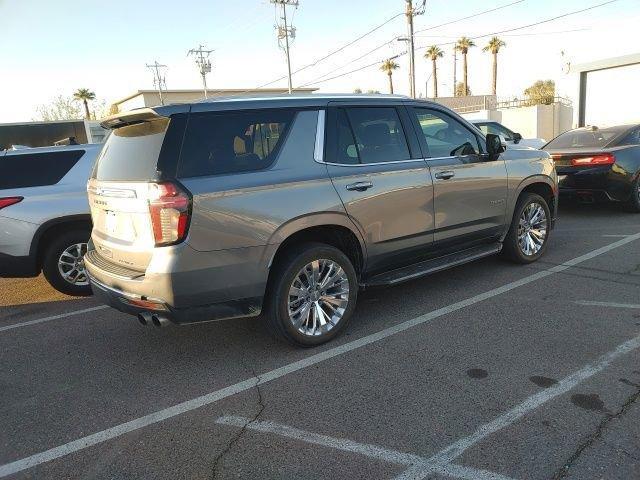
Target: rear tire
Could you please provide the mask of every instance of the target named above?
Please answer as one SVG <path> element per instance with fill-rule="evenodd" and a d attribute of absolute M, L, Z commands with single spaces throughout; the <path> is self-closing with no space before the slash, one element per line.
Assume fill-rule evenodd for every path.
<path fill-rule="evenodd" d="M 551 215 L 549 207 L 544 198 L 534 193 L 525 193 L 519 199 L 516 205 L 510 228 L 503 244 L 503 254 L 511 261 L 522 264 L 532 263 L 540 258 L 546 250 L 551 226 Z"/>
<path fill-rule="evenodd" d="M 629 199 L 626 203 L 626 206 L 629 211 L 635 213 L 640 213 L 640 173 L 634 182 L 633 181 L 631 195 Z"/>
<path fill-rule="evenodd" d="M 46 246 L 44 251 L 42 269 L 44 275 L 48 282 L 57 290 L 62 293 L 73 296 L 91 296 L 91 288 L 87 278 L 82 257 L 86 251 L 86 245 L 90 236 L 90 232 L 86 230 L 76 229 L 56 235 Z"/>
<path fill-rule="evenodd" d="M 344 330 L 355 308 L 358 290 L 358 282 L 356 272 L 349 258 L 341 251 L 329 245 L 318 243 L 306 243 L 294 247 L 274 265 L 265 299 L 265 313 L 267 325 L 274 336 L 297 346 L 310 347 L 322 344 L 331 340 Z"/>

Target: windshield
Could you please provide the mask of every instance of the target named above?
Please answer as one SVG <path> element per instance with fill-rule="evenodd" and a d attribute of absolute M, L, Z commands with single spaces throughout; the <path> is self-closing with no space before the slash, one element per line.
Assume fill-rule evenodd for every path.
<path fill-rule="evenodd" d="M 600 148 L 603 148 L 625 130 L 622 128 L 608 128 L 606 129 L 579 129 L 566 132 L 560 135 L 546 145 L 544 149 Z"/>

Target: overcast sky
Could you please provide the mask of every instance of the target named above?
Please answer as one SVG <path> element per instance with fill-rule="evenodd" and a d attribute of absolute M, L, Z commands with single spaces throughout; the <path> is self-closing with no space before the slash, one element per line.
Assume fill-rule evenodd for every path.
<path fill-rule="evenodd" d="M 283 52 L 278 49 L 274 28 L 274 6 L 265 0 L 188 0 L 174 1 L 126 0 L 92 1 L 0 0 L 0 57 L 1 61 L 0 122 L 30 121 L 36 116 L 35 106 L 46 103 L 58 94 L 69 95 L 77 88 L 89 88 L 108 103 L 142 89 L 152 88 L 152 76 L 144 65 L 155 60 L 170 66 L 166 73 L 167 88 L 200 88 L 200 78 L 187 50 L 203 43 L 216 50 L 212 57 L 213 71 L 208 78 L 210 88 L 251 88 L 281 77 L 287 72 Z M 508 44 L 499 57 L 498 96 L 516 96 L 537 79 L 553 78 L 558 82 L 560 93 L 570 93 L 572 82 L 562 71 L 563 61 L 577 63 L 638 52 L 637 30 L 640 20 L 640 0 L 619 0 L 608 5 L 537 26 L 500 35 Z M 298 35 L 292 47 L 293 70 L 310 63 L 403 11 L 405 0 L 301 0 L 293 19 Z M 450 43 L 463 34 L 472 37 L 517 27 L 601 3 L 606 0 L 525 0 L 491 13 L 417 33 L 417 89 L 423 96 L 432 65 L 422 58 L 426 45 L 441 44 L 447 55 L 439 62 L 439 95 L 449 95 L 452 89 L 453 58 Z M 335 76 L 402 52 L 405 44 L 395 41 L 354 63 L 355 58 L 407 31 L 405 17 L 401 15 L 348 49 L 294 76 L 294 86 L 299 86 L 324 75 Z M 427 12 L 416 19 L 416 31 L 514 2 L 514 0 L 427 0 Z M 357 88 L 387 91 L 387 79 L 377 65 L 327 82 L 312 84 L 327 92 L 350 92 Z M 469 83 L 474 95 L 490 92 L 491 56 L 481 50 L 488 38 L 478 38 L 469 55 Z M 406 56 L 397 60 L 401 68 L 394 73 L 396 93 L 408 93 Z M 272 85 L 286 88 L 286 79 Z"/>

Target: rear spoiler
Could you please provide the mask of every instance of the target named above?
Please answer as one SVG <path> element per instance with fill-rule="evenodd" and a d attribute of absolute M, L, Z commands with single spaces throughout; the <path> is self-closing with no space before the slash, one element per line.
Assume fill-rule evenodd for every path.
<path fill-rule="evenodd" d="M 190 109 L 190 105 L 176 105 L 160 106 L 151 108 L 145 107 L 109 116 L 103 119 L 99 124 L 106 129 L 115 129 L 124 126 L 149 121 L 163 117 L 167 118 L 171 115 L 177 113 L 187 113 Z"/>

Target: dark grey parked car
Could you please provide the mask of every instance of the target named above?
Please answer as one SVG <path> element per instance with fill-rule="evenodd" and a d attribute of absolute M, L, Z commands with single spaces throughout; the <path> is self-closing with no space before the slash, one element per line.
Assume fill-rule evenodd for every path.
<path fill-rule="evenodd" d="M 94 229 L 84 262 L 95 294 L 114 308 L 137 315 L 142 324 L 188 323 L 261 314 L 277 334 L 294 343 L 307 346 L 323 343 L 342 331 L 354 309 L 359 288 L 394 284 L 503 251 L 512 260 L 523 263 L 535 261 L 544 253 L 556 213 L 558 187 L 553 163 L 547 153 L 533 150 L 505 150 L 498 136 L 483 136 L 478 129 L 441 105 L 395 96 L 323 96 L 313 95 L 219 100 L 138 110 L 107 119 L 102 125 L 113 130 L 99 158 L 88 186 Z"/>

